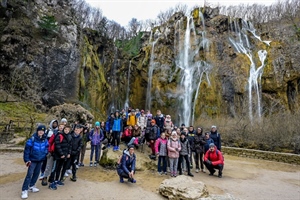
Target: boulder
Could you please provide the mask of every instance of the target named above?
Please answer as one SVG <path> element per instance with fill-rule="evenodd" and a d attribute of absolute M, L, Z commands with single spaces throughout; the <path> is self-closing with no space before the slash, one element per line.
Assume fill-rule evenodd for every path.
<path fill-rule="evenodd" d="M 195 181 L 191 178 L 187 176 L 177 176 L 179 177 L 164 180 L 161 184 L 159 188 L 159 193 L 165 197 L 169 199 L 176 200 L 186 199 L 187 200 L 191 200 L 209 197 L 209 193 L 206 186 L 203 182 L 197 181 Z"/>
<path fill-rule="evenodd" d="M 204 198 L 200 198 L 199 200 L 238 200 L 235 198 L 230 194 L 226 193 L 227 194 L 221 195 L 210 194 L 208 197 Z"/>

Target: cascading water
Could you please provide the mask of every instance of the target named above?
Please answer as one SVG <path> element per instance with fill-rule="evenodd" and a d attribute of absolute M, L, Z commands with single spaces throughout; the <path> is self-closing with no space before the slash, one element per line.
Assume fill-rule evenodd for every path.
<path fill-rule="evenodd" d="M 129 63 L 127 78 L 127 87 L 126 94 L 126 98 L 125 102 L 124 107 L 126 110 L 129 106 L 129 98 L 130 84 L 130 80 L 131 66 L 131 60 Z"/>
<path fill-rule="evenodd" d="M 253 26 L 250 22 L 242 21 L 242 31 L 240 28 L 236 20 L 234 22 L 234 30 L 230 30 L 235 33 L 235 38 L 229 37 L 230 42 L 232 43 L 238 53 L 243 53 L 249 58 L 250 62 L 250 66 L 248 82 L 248 93 L 249 117 L 251 122 L 253 122 L 253 103 L 257 106 L 255 110 L 258 118 L 260 121 L 262 111 L 261 106 L 261 90 L 260 88 L 261 78 L 265 64 L 265 60 L 267 55 L 267 50 L 259 50 L 258 53 L 259 59 L 261 63 L 261 66 L 257 68 L 253 59 L 253 54 L 250 43 L 248 38 L 247 31 L 249 31 L 256 39 L 269 45 L 271 41 L 262 41 L 260 37 L 256 35 L 256 31 Z M 253 95 L 256 95 L 257 102 L 253 102 L 253 96 Z"/>
<path fill-rule="evenodd" d="M 176 66 L 180 71 L 181 77 L 180 82 L 178 86 L 179 95 L 178 102 L 180 106 L 179 113 L 179 121 L 188 125 L 193 124 L 194 118 L 194 112 L 196 104 L 196 100 L 198 96 L 201 83 L 204 73 L 207 75 L 211 67 L 209 64 L 202 60 L 194 61 L 195 56 L 199 53 L 200 48 L 204 49 L 208 49 L 208 41 L 204 34 L 202 34 L 201 42 L 197 38 L 193 18 L 187 16 L 187 23 L 184 35 L 183 44 L 181 41 L 180 36 L 175 36 L 175 40 L 180 40 L 178 41 L 174 41 L 174 44 L 178 44 L 178 53 L 176 61 Z M 175 33 L 179 35 L 181 30 L 180 22 L 178 25 L 176 22 Z M 205 32 L 204 25 L 203 32 Z"/>
<path fill-rule="evenodd" d="M 157 41 L 158 40 L 156 40 L 152 42 L 152 46 L 150 60 L 148 75 L 148 80 L 146 96 L 146 109 L 150 110 L 151 108 L 152 97 L 151 93 L 152 85 L 152 80 L 153 72 L 155 67 L 154 56 L 154 51 L 155 45 Z"/>

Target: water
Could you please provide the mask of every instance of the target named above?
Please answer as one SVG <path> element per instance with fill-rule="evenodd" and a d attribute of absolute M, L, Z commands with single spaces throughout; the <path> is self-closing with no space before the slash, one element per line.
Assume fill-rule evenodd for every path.
<path fill-rule="evenodd" d="M 131 60 L 129 63 L 127 78 L 127 87 L 126 94 L 126 98 L 124 106 L 125 109 L 129 107 L 129 99 L 130 85 L 130 80 L 131 66 Z"/>
<path fill-rule="evenodd" d="M 249 58 L 250 62 L 250 66 L 248 82 L 248 102 L 249 118 L 252 123 L 255 115 L 260 122 L 262 113 L 261 96 L 261 87 L 260 89 L 261 81 L 261 77 L 263 73 L 263 70 L 265 66 L 265 60 L 267 56 L 267 50 L 260 50 L 257 52 L 261 65 L 257 68 L 253 58 L 255 54 L 252 49 L 248 37 L 247 32 L 249 32 L 258 40 L 268 45 L 270 44 L 270 41 L 262 41 L 260 37 L 256 33 L 255 29 L 251 23 L 244 20 L 242 20 L 242 28 L 241 30 L 238 24 L 236 19 L 234 22 L 234 27 L 233 34 L 235 38 L 229 36 L 229 40 L 233 45 L 235 49 L 238 53 L 243 53 Z"/>

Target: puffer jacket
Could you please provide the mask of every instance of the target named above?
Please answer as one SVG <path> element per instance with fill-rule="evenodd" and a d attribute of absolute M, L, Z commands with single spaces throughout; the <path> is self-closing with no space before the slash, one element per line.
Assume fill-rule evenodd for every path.
<path fill-rule="evenodd" d="M 179 152 L 181 149 L 181 145 L 177 138 L 175 139 L 174 139 L 171 137 L 168 141 L 167 145 L 168 151 L 168 157 L 173 158 L 179 158 Z M 176 148 L 178 148 L 178 151 L 176 151 Z"/>
<path fill-rule="evenodd" d="M 167 156 L 167 145 L 168 141 L 165 137 L 165 139 L 159 138 L 156 140 L 155 147 L 155 152 L 159 154 L 159 156 Z"/>
<path fill-rule="evenodd" d="M 127 126 L 133 126 L 137 124 L 137 119 L 135 115 L 129 114 L 127 120 Z"/>
<path fill-rule="evenodd" d="M 181 149 L 179 153 L 181 154 L 179 155 L 190 155 L 190 146 L 189 142 L 187 138 L 182 139 L 181 137 L 180 139 Z"/>
<path fill-rule="evenodd" d="M 39 137 L 37 133 L 34 133 L 32 137 L 28 139 L 25 145 L 23 157 L 23 159 L 25 163 L 29 161 L 35 162 L 39 162 L 45 160 L 48 153 L 48 145 L 49 147 L 48 141 L 45 136 L 45 135 L 41 138 Z"/>
<path fill-rule="evenodd" d="M 195 152 L 200 153 L 205 153 L 204 150 L 204 146 L 206 143 L 205 137 L 204 134 L 196 134 L 194 137 L 194 141 L 193 145 L 195 150 Z"/>
<path fill-rule="evenodd" d="M 145 116 L 141 115 L 138 119 L 138 125 L 141 129 L 142 131 L 147 125 L 147 117 L 144 115 Z"/>
<path fill-rule="evenodd" d="M 212 153 L 209 149 L 205 154 L 204 159 L 204 161 L 210 160 L 213 166 L 221 164 L 222 165 L 224 165 L 224 159 L 221 151 L 220 151 L 215 147 L 213 152 Z"/>
<path fill-rule="evenodd" d="M 93 129 L 91 130 L 89 134 L 89 138 L 91 142 L 91 145 L 100 145 L 101 141 L 103 140 L 104 136 L 103 132 L 101 128 L 97 129 L 99 130 Z"/>
<path fill-rule="evenodd" d="M 82 138 L 80 134 L 78 135 L 77 136 L 74 132 L 70 135 L 72 135 L 72 148 L 71 155 L 79 155 L 81 149 L 83 145 L 82 140 Z"/>
<path fill-rule="evenodd" d="M 129 152 L 128 150 L 124 150 L 123 153 L 120 164 L 119 163 L 117 171 L 120 176 L 123 172 L 124 172 L 128 174 L 132 171 L 135 171 L 136 160 L 136 156 L 134 153 L 131 157 Z"/>
<path fill-rule="evenodd" d="M 71 156 L 72 144 L 72 136 L 69 134 L 62 133 L 58 133 L 57 137 L 55 137 L 55 151 L 54 155 L 55 159 L 61 159 L 61 155 L 62 156 L 64 155 L 66 158 L 69 153 Z"/>

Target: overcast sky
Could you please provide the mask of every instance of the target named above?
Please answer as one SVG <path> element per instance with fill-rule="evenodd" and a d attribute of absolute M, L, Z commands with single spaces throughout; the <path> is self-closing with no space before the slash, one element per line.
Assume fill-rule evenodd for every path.
<path fill-rule="evenodd" d="M 106 16 L 109 20 L 113 20 L 123 26 L 127 26 L 129 21 L 133 18 L 136 18 L 137 20 L 156 19 L 157 15 L 162 11 L 166 11 L 170 8 L 174 8 L 177 4 L 182 3 L 180 4 L 185 4 L 190 8 L 194 7 L 195 5 L 199 6 L 203 6 L 205 0 L 191 0 L 183 1 L 185 0 L 180 1 L 176 0 L 86 0 L 91 6 L 100 8 L 102 11 L 104 16 Z M 269 5 L 273 3 L 277 2 L 277 0 L 208 0 L 208 2 L 212 4 L 216 4 L 220 1 L 220 5 L 237 5 L 241 3 L 248 4 L 253 4 L 255 3 Z"/>

